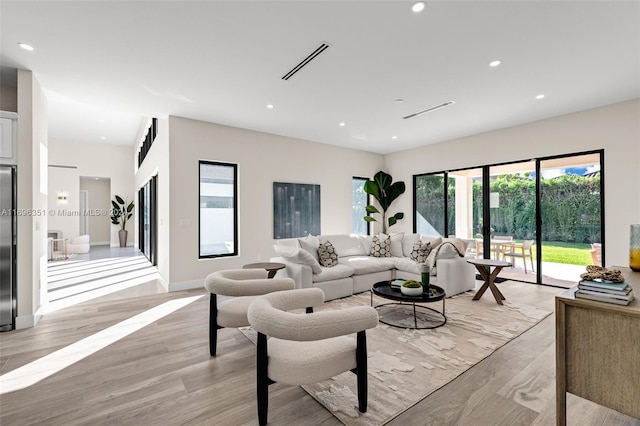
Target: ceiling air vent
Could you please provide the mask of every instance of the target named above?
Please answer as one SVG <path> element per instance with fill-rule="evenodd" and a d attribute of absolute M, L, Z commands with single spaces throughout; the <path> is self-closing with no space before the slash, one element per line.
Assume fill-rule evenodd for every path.
<path fill-rule="evenodd" d="M 443 108 L 449 106 L 456 103 L 454 102 L 456 101 L 449 101 L 444 103 L 424 110 L 411 114 L 407 116 L 403 117 L 403 119 L 407 119 L 415 117 L 424 114 Z"/>
<path fill-rule="evenodd" d="M 283 80 L 287 80 L 299 71 L 311 61 L 314 59 L 329 47 L 330 45 L 326 43 L 322 43 L 319 47 L 298 64 L 282 77 Z"/>

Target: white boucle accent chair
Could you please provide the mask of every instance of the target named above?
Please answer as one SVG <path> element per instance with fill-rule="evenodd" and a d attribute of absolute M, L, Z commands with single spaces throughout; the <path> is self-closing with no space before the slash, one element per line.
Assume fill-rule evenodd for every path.
<path fill-rule="evenodd" d="M 213 272 L 205 278 L 204 286 L 210 293 L 209 340 L 210 355 L 215 357 L 217 349 L 217 329 L 224 328 L 246 327 L 250 325 L 247 316 L 247 310 L 250 304 L 258 296 L 277 291 L 294 289 L 294 281 L 289 278 L 278 278 L 268 279 L 268 272 L 263 269 L 231 269 Z M 232 296 L 233 298 L 224 301 L 217 305 L 217 295 Z"/>
<path fill-rule="evenodd" d="M 249 305 L 248 316 L 250 324 L 257 332 L 257 401 L 259 425 L 266 425 L 268 412 L 268 386 L 277 382 L 296 386 L 324 381 L 349 370 L 357 375 L 358 408 L 360 412 L 367 412 L 367 366 L 366 329 L 376 328 L 378 321 L 377 310 L 369 306 L 362 306 L 333 311 L 313 312 L 313 307 L 324 304 L 324 291 L 319 288 L 309 288 L 272 293 L 258 298 Z M 306 308 L 306 314 L 285 311 Z M 356 338 L 348 335 L 356 333 Z"/>

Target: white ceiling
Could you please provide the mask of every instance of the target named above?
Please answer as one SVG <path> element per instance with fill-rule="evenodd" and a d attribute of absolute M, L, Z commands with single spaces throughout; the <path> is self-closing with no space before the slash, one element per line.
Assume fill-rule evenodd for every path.
<path fill-rule="evenodd" d="M 423 13 L 413 14 L 408 1 L 45 1 L 0 1 L 2 84 L 11 84 L 11 68 L 32 69 L 49 99 L 49 138 L 132 145 L 143 117 L 174 115 L 381 153 L 397 151 L 640 97 L 640 1 L 430 1 Z M 323 42 L 332 45 L 287 82 L 280 78 Z M 406 121 L 401 117 L 452 100 L 456 104 Z M 18 41 L 34 45 L 32 53 L 17 46 Z M 487 66 L 494 59 L 503 61 L 497 68 Z"/>

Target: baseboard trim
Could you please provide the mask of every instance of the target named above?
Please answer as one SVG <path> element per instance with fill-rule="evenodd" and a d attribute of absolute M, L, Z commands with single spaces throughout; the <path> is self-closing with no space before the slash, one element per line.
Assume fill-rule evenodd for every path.
<path fill-rule="evenodd" d="M 109 245 L 112 243 L 109 241 L 99 241 L 97 242 L 90 242 L 90 246 L 100 246 Z"/>
<path fill-rule="evenodd" d="M 176 282 L 169 283 L 168 290 L 170 292 L 186 290 L 202 288 L 204 287 L 204 282 L 201 278 L 200 280 L 195 280 Z"/>
<path fill-rule="evenodd" d="M 44 307 L 40 306 L 35 314 L 22 316 L 17 316 L 15 320 L 15 329 L 17 330 L 35 327 L 39 321 L 42 317 L 43 308 Z"/>

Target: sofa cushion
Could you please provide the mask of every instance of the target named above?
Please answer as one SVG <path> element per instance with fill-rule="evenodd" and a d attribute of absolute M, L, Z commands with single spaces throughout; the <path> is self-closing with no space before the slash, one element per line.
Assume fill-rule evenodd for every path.
<path fill-rule="evenodd" d="M 347 257 L 340 257 L 339 262 L 344 265 L 347 265 L 354 269 L 356 275 L 360 275 L 384 271 L 392 269 L 395 265 L 394 258 L 381 258 L 370 256 L 351 256 Z"/>
<path fill-rule="evenodd" d="M 409 257 L 413 249 L 414 244 L 418 241 L 420 240 L 420 235 L 415 233 L 411 234 L 407 234 L 405 233 L 402 240 L 402 248 L 403 256 L 405 257 Z"/>
<path fill-rule="evenodd" d="M 310 266 L 314 273 L 321 273 L 321 266 L 317 260 L 307 251 L 297 247 L 293 247 L 286 245 L 279 244 L 275 244 L 274 249 L 278 255 L 291 262 Z"/>
<path fill-rule="evenodd" d="M 362 246 L 365 252 L 365 255 L 369 255 L 371 253 L 373 236 L 369 235 L 358 235 L 359 239 Z"/>
<path fill-rule="evenodd" d="M 332 267 L 338 264 L 338 255 L 334 247 L 330 241 L 324 241 L 319 243 L 318 250 L 318 255 L 320 264 L 325 267 Z"/>
<path fill-rule="evenodd" d="M 394 233 L 389 235 L 391 243 L 391 247 L 390 248 L 392 257 L 404 257 L 402 243 L 404 235 L 404 231 L 400 233 Z"/>
<path fill-rule="evenodd" d="M 407 272 L 415 274 L 420 274 L 420 268 L 418 263 L 407 257 L 398 258 L 394 258 L 394 264 L 395 268 L 401 271 Z"/>
<path fill-rule="evenodd" d="M 315 259 L 319 261 L 318 253 L 319 241 L 318 237 L 309 234 L 306 238 L 299 238 L 298 240 L 300 247 L 310 253 Z"/>
<path fill-rule="evenodd" d="M 374 257 L 391 257 L 391 242 L 389 238 L 382 238 L 377 235 L 373 237 L 371 253 L 370 255 Z"/>
<path fill-rule="evenodd" d="M 313 273 L 313 282 L 319 282 L 328 281 L 351 277 L 354 273 L 354 269 L 346 265 L 339 264 L 332 267 L 321 267 L 321 273 Z"/>
<path fill-rule="evenodd" d="M 425 263 L 429 254 L 431 251 L 431 243 L 425 243 L 421 241 L 416 241 L 410 254 L 410 259 L 418 263 Z"/>
<path fill-rule="evenodd" d="M 362 245 L 358 236 L 356 235 L 339 234 L 337 235 L 323 235 L 319 236 L 320 242 L 325 241 L 330 241 L 334 247 L 339 256 L 367 255 Z"/>

